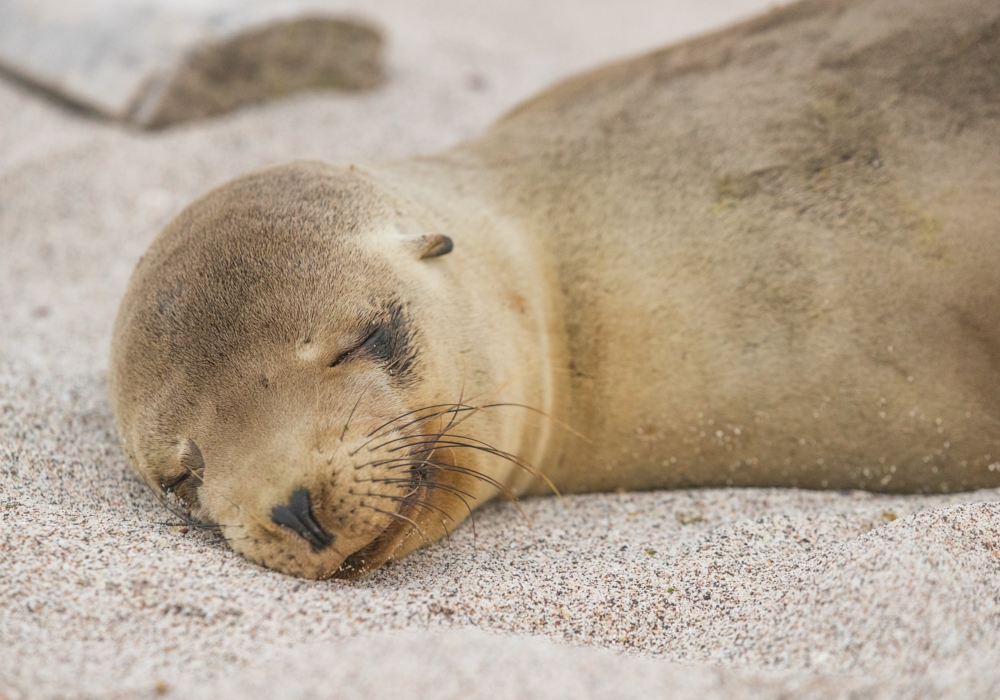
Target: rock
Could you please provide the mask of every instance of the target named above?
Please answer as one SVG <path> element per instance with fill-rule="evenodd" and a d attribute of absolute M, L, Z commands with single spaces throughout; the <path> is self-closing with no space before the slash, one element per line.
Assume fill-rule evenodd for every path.
<path fill-rule="evenodd" d="M 382 78 L 382 37 L 372 23 L 329 6 L 268 2 L 238 2 L 234 0 L 78 0 L 72 4 L 55 0 L 0 0 L 0 69 L 19 80 L 46 91 L 57 98 L 109 118 L 153 129 L 192 119 L 225 113 L 237 107 L 306 89 L 325 88 L 360 90 L 377 86 Z"/>

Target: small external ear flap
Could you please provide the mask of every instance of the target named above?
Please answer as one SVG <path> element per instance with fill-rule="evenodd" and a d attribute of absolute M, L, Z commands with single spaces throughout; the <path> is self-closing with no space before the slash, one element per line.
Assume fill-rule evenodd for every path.
<path fill-rule="evenodd" d="M 453 242 L 450 237 L 442 235 L 429 235 L 421 239 L 421 250 L 420 259 L 438 257 L 446 254 L 452 251 L 453 247 Z"/>

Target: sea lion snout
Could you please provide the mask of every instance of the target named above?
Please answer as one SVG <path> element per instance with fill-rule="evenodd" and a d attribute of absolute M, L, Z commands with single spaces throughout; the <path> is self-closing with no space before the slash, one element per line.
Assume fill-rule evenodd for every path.
<path fill-rule="evenodd" d="M 198 487 L 197 514 L 207 522 L 217 523 L 223 538 L 237 551 L 252 561 L 287 574 L 312 578 L 354 578 L 401 554 L 408 544 L 417 544 L 454 525 L 457 509 L 479 492 L 463 482 L 471 463 L 454 464 L 452 451 L 463 449 L 442 433 L 452 420 L 460 420 L 468 411 L 440 418 L 443 408 L 416 410 L 394 405 L 389 415 L 370 411 L 388 405 L 386 397 L 362 384 L 356 393 L 347 393 L 336 406 L 326 404 L 330 417 L 311 412 L 298 414 L 298 424 L 270 423 L 258 413 L 249 412 L 244 423 L 208 426 L 205 437 L 197 436 L 207 464 L 204 481 Z M 485 475 L 485 488 L 493 483 Z M 450 446 L 437 448 L 442 440 Z"/>

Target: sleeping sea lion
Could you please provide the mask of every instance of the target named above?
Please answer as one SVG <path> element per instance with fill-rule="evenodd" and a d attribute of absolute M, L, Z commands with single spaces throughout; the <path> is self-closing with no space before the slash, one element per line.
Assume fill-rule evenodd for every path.
<path fill-rule="evenodd" d="M 111 360 L 111 397 L 119 435 L 131 463 L 154 489 L 175 492 L 196 519 L 219 528 L 235 550 L 268 567 L 305 577 L 356 577 L 443 535 L 487 499 L 502 495 L 735 485 L 922 492 L 996 487 L 1000 480 L 1000 5 L 992 0 L 809 0 L 723 31 L 570 79 L 513 110 L 478 139 L 431 157 L 345 167 L 303 161 L 242 176 L 195 201 L 159 235 L 133 274 L 116 323 Z"/>

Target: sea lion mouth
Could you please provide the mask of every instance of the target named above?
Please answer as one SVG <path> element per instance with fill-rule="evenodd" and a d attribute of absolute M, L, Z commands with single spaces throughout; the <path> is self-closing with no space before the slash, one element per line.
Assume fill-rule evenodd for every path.
<path fill-rule="evenodd" d="M 397 517 L 374 539 L 367 545 L 347 557 L 335 571 L 331 574 L 331 578 L 346 580 L 359 578 L 382 566 L 389 560 L 405 538 L 413 532 L 419 530 L 411 517 L 412 513 L 408 514 L 403 511 L 414 510 L 410 507 L 404 506 L 395 513 Z"/>

